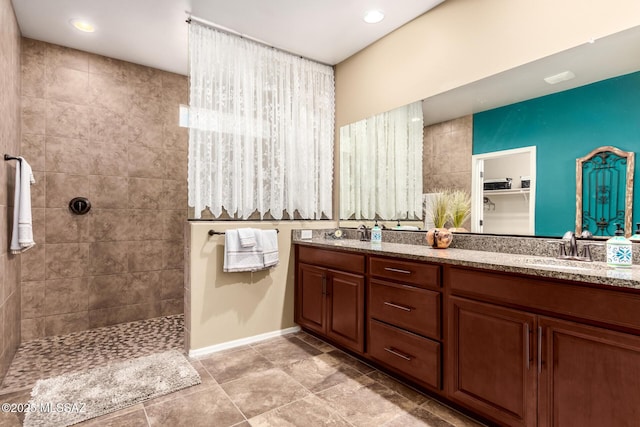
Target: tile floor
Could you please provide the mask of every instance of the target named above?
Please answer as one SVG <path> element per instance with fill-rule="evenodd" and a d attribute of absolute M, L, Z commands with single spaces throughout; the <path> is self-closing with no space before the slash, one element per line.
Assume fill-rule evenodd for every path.
<path fill-rule="evenodd" d="M 201 384 L 98 418 L 77 425 L 84 426 L 142 427 L 151 426 L 222 426 L 367 426 L 409 427 L 414 426 L 448 427 L 453 426 L 479 426 L 479 424 L 338 350 L 313 336 L 300 332 L 294 334 L 189 360 L 201 375 Z M 40 377 L 57 375 L 63 371 L 76 370 L 103 363 L 105 358 L 94 356 L 90 360 L 79 355 L 94 355 L 91 345 L 101 345 L 108 336 L 114 357 L 138 357 L 153 349 L 155 340 L 159 351 L 182 346 L 181 333 L 174 333 L 174 338 L 156 336 L 157 330 L 172 331 L 182 322 L 181 316 L 171 316 L 162 320 L 139 322 L 87 332 L 81 352 L 65 347 L 63 343 L 80 343 L 82 332 L 50 341 L 51 351 L 44 350 L 44 343 L 28 343 L 20 348 L 10 372 L 20 377 L 24 372 L 29 379 L 15 380 L 7 376 L 12 390 Z M 12 391 L 3 384 L 0 394 L 0 403 L 28 402 L 31 384 L 24 389 Z M 0 426 L 22 426 L 23 414 L 0 413 Z M 50 373 L 43 367 L 48 355 L 55 361 Z M 131 339 L 126 346 L 119 342 L 142 331 L 139 339 Z M 39 355 L 28 358 L 27 349 Z M 30 366 L 27 360 L 39 363 L 38 367 Z M 123 340 L 116 340 L 118 333 L 123 334 Z"/>

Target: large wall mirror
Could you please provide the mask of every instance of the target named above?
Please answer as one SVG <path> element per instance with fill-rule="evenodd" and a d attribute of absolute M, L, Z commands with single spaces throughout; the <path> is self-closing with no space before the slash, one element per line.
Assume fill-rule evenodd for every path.
<path fill-rule="evenodd" d="M 472 192 L 472 156 L 535 147 L 535 178 L 535 191 L 528 195 L 535 208 L 535 222 L 532 234 L 540 236 L 560 236 L 569 230 L 575 230 L 576 212 L 576 192 L 575 161 L 586 153 L 603 145 L 615 146 L 626 151 L 638 151 L 640 126 L 640 26 L 608 36 L 432 97 L 422 100 L 423 126 L 422 192 L 429 193 L 437 189 L 460 189 Z M 358 192 L 357 182 L 341 174 L 339 194 Z M 634 206 L 640 206 L 640 188 L 634 188 L 633 193 Z M 353 153 L 341 143 L 341 162 Z M 500 234 L 524 234 L 514 229 L 500 228 Z M 340 208 L 341 225 L 351 226 L 347 217 Z M 523 175 L 508 177 L 522 186 Z M 640 212 L 630 215 L 640 223 Z M 394 193 L 387 187 L 382 195 Z M 636 180 L 633 187 L 638 187 L 640 180 Z M 553 85 L 544 79 L 552 81 L 560 81 Z"/>

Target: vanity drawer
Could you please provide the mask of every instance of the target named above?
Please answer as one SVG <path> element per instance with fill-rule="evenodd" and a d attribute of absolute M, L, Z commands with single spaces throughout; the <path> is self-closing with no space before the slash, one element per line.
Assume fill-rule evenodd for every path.
<path fill-rule="evenodd" d="M 369 284 L 369 313 L 370 317 L 392 324 L 422 335 L 437 339 L 441 337 L 441 297 L 440 293 L 407 285 L 397 284 L 372 279 Z"/>
<path fill-rule="evenodd" d="M 377 257 L 369 257 L 369 270 L 371 275 L 381 278 L 394 280 L 412 284 L 426 288 L 433 288 L 437 289 L 441 287 L 440 278 L 440 266 L 424 263 Z"/>
<path fill-rule="evenodd" d="M 369 355 L 374 359 L 401 373 L 419 383 L 433 388 L 440 389 L 441 355 L 440 343 L 436 342 L 379 322 L 375 320 L 369 320 Z"/>
<path fill-rule="evenodd" d="M 364 274 L 365 268 L 365 259 L 364 255 L 360 254 L 331 250 L 319 249 L 298 245 L 298 262 L 302 262 L 327 268 L 332 268 L 345 271 Z"/>

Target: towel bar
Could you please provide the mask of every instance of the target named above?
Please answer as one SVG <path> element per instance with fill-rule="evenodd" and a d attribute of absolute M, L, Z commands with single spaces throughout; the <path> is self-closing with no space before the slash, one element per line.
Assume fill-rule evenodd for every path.
<path fill-rule="evenodd" d="M 212 229 L 211 228 L 208 232 L 209 237 L 210 236 L 217 235 L 223 235 L 225 234 L 224 230 L 223 232 L 216 231 Z M 276 232 L 279 233 L 279 229 L 276 228 Z"/>
<path fill-rule="evenodd" d="M 13 160 L 17 160 L 21 161 L 22 160 L 18 157 L 13 156 L 6 154 L 4 154 L 4 160 L 6 161 Z"/>

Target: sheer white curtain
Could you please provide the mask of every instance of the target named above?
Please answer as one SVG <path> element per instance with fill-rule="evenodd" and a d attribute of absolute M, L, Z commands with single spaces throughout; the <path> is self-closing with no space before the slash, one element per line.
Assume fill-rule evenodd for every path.
<path fill-rule="evenodd" d="M 341 182 L 340 201 L 340 219 L 372 219 L 377 216 L 384 219 L 422 218 L 423 134 L 423 118 L 420 101 L 383 113 L 340 128 L 340 178 Z"/>
<path fill-rule="evenodd" d="M 189 205 L 195 208 L 195 215 L 197 219 L 207 206 L 217 218 L 225 208 L 230 215 L 246 218 L 257 211 L 261 218 L 268 212 L 276 219 L 281 219 L 285 210 L 292 219 L 295 212 L 306 219 L 332 218 L 334 104 L 334 77 L 332 68 L 191 22 L 189 35 L 190 61 L 189 161 L 188 168 Z"/>

